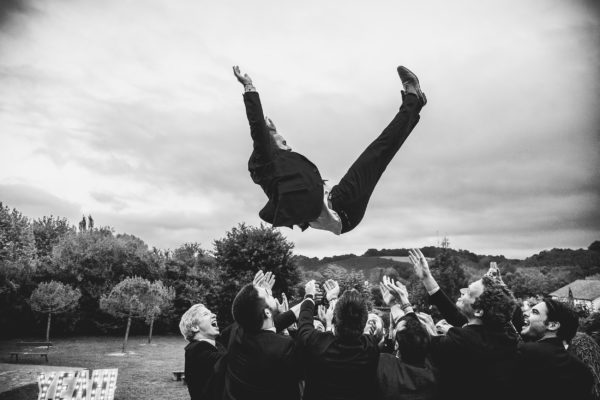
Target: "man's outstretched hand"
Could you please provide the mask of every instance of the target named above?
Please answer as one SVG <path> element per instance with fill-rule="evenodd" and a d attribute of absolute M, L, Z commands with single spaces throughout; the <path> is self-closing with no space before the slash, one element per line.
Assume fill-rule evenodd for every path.
<path fill-rule="evenodd" d="M 439 290 L 439 286 L 435 280 L 432 275 L 426 258 L 419 249 L 410 249 L 409 252 L 409 259 L 413 265 L 414 271 L 417 276 L 422 282 L 425 288 L 429 294 L 432 294 L 438 290 Z"/>
<path fill-rule="evenodd" d="M 431 275 L 427 260 L 419 249 L 409 249 L 409 258 L 413 266 L 415 273 L 419 279 L 424 280 L 422 279 L 426 278 Z"/>
<path fill-rule="evenodd" d="M 340 289 L 338 282 L 334 280 L 330 279 L 328 279 L 324 284 L 323 286 L 326 292 L 326 298 L 328 301 L 332 301 L 337 299 L 339 295 Z"/>
<path fill-rule="evenodd" d="M 252 80 L 247 73 L 242 75 L 239 66 L 233 66 L 233 70 L 234 74 L 239 82 L 245 86 L 248 85 L 252 85 Z"/>

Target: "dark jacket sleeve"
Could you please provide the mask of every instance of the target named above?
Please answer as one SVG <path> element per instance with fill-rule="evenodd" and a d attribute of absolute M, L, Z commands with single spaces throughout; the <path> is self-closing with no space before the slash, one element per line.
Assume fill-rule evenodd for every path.
<path fill-rule="evenodd" d="M 296 337 L 296 339 L 301 345 L 306 346 L 310 337 L 312 333 L 316 331 L 314 327 L 314 309 L 315 305 L 311 300 L 306 300 L 302 303 L 298 320 L 298 331 Z"/>
<path fill-rule="evenodd" d="M 438 291 L 431 295 L 429 297 L 431 304 L 436 306 L 442 315 L 445 320 L 451 325 L 458 327 L 462 326 L 468 322 L 466 317 L 461 313 L 457 307 L 447 296 L 440 287 Z"/>
<path fill-rule="evenodd" d="M 264 163 L 268 162 L 272 159 L 273 151 L 269 132 L 267 128 L 261 104 L 260 98 L 257 92 L 246 92 L 243 96 L 248 120 L 253 141 L 254 154 L 258 155 Z"/>

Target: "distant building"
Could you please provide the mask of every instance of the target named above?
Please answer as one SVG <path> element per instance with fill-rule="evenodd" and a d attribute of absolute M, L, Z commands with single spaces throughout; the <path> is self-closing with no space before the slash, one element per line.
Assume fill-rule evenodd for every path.
<path fill-rule="evenodd" d="M 551 297 L 560 301 L 569 301 L 571 294 L 574 305 L 581 305 L 587 307 L 593 312 L 600 311 L 600 280 L 577 280 L 549 294 Z"/>

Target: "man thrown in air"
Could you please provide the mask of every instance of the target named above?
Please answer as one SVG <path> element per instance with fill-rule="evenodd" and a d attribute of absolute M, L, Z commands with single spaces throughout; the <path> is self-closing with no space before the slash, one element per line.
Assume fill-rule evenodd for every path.
<path fill-rule="evenodd" d="M 292 151 L 271 120 L 264 117 L 260 99 L 251 79 L 247 74 L 242 74 L 238 66 L 234 66 L 233 71 L 238 80 L 244 87 L 244 101 L 253 141 L 253 151 L 248 163 L 248 168 L 253 181 L 262 187 L 269 200 L 259 213 L 260 218 L 276 227 L 284 226 L 292 228 L 297 224 L 303 231 L 309 227 L 329 231 L 337 235 L 351 231 L 359 224 L 363 217 L 373 190 L 387 166 L 418 122 L 420 109 L 427 103 L 426 95 L 421 91 L 418 79 L 414 73 L 401 65 L 397 69 L 403 88 L 402 95 L 403 101 L 398 113 L 386 128 L 364 151 L 349 169 L 339 183 L 331 188 L 323 181 L 317 167 L 303 155 Z"/>

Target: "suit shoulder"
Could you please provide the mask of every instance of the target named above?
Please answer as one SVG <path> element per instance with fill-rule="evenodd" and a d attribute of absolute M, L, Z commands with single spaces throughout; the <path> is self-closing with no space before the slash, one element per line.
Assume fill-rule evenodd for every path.
<path fill-rule="evenodd" d="M 199 354 L 205 352 L 216 352 L 218 351 L 216 347 L 207 342 L 203 341 L 193 341 L 188 344 L 185 348 L 185 350 L 186 354 L 195 355 L 195 354 Z"/>

